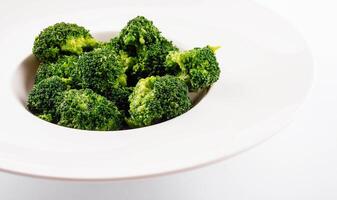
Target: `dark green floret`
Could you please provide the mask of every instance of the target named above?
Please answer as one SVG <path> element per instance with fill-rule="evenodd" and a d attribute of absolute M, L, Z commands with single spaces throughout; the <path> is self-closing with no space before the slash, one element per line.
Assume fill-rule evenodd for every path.
<path fill-rule="evenodd" d="M 41 63 L 37 71 L 37 73 L 35 79 L 35 84 L 39 83 L 41 81 L 52 76 L 57 76 L 63 78 L 71 78 L 73 83 L 79 82 L 79 78 L 76 72 L 77 70 L 77 65 L 78 57 L 76 56 L 66 56 L 61 58 L 54 63 Z"/>
<path fill-rule="evenodd" d="M 154 26 L 152 21 L 149 20 L 142 16 L 138 16 L 128 22 L 126 26 L 121 31 L 118 38 L 119 38 L 118 44 L 122 50 L 126 51 L 129 55 L 134 56 L 136 56 L 138 51 L 142 49 L 151 44 L 153 44 L 157 42 L 160 38 L 160 32 L 157 27 Z"/>
<path fill-rule="evenodd" d="M 56 106 L 60 100 L 62 96 L 62 92 L 67 90 L 69 87 L 69 80 L 65 79 L 55 76 L 51 77 L 43 80 L 37 84 L 36 83 L 28 96 L 28 102 L 27 106 L 30 111 L 34 114 L 37 115 L 50 114 L 53 120 L 57 120 L 56 110 Z M 43 119 L 49 119 L 49 117 L 43 117 Z"/>
<path fill-rule="evenodd" d="M 149 20 L 142 16 L 139 16 L 129 21 L 127 25 L 123 28 L 118 37 L 111 39 L 110 45 L 119 51 L 121 55 L 123 55 L 126 61 L 128 80 L 128 85 L 133 86 L 137 83 L 139 79 L 157 75 L 162 76 L 167 74 L 164 65 L 166 57 L 170 51 L 177 51 L 178 49 L 172 42 L 163 37 L 157 27 L 154 26 L 153 22 Z"/>
<path fill-rule="evenodd" d="M 57 108 L 57 112 L 58 112 L 60 116 L 60 120 L 58 124 L 66 127 L 87 130 L 106 131 L 117 130 L 121 128 L 123 121 L 123 116 L 115 105 L 115 104 L 108 100 L 104 97 L 95 93 L 89 89 L 82 89 L 80 90 L 73 89 L 66 91 L 63 95 L 63 99 Z"/>
<path fill-rule="evenodd" d="M 41 32 L 35 39 L 33 49 L 33 53 L 40 61 L 45 62 L 52 62 L 56 61 L 60 57 L 66 55 L 79 55 L 84 52 L 89 51 L 96 47 L 98 43 L 85 28 L 76 24 L 66 23 L 62 22 L 48 27 Z"/>
<path fill-rule="evenodd" d="M 167 70 L 173 72 L 173 74 L 177 76 L 186 82 L 189 87 L 190 91 L 194 91 L 205 88 L 210 86 L 219 79 L 220 71 L 219 64 L 216 59 L 215 52 L 219 47 L 213 47 L 207 46 L 203 48 L 195 48 L 191 50 L 179 52 L 170 52 L 166 60 L 166 66 Z"/>
<path fill-rule="evenodd" d="M 166 58 L 170 51 L 178 51 L 178 48 L 173 45 L 172 42 L 162 37 L 156 43 L 150 44 L 144 49 L 138 52 L 136 64 L 130 67 L 127 72 L 129 79 L 129 85 L 135 85 L 139 79 L 157 75 L 162 76 L 168 73 L 167 72 L 165 66 L 164 67 Z"/>
<path fill-rule="evenodd" d="M 183 81 L 176 77 L 167 75 L 162 77 L 157 76 L 153 76 L 140 80 L 135 87 L 134 90 L 129 99 L 130 105 L 130 111 L 129 109 L 130 118 L 127 119 L 127 122 L 130 127 L 140 127 L 147 126 L 161 122 L 166 120 L 171 119 L 184 113 L 191 108 L 191 102 L 188 96 L 188 89 L 186 85 Z"/>
<path fill-rule="evenodd" d="M 101 95 L 106 96 L 110 95 L 112 89 L 126 86 L 127 78 L 125 74 L 125 67 L 120 57 L 117 52 L 113 51 L 109 48 L 98 48 L 93 51 L 84 54 L 79 58 L 78 62 L 78 66 L 79 72 L 81 79 L 81 84 L 82 88 L 87 88 L 91 89 L 97 93 Z"/>

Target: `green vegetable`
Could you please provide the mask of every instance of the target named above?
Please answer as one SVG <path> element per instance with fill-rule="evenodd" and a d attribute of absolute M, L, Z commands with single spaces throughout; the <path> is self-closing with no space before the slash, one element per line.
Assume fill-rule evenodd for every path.
<path fill-rule="evenodd" d="M 87 130 L 106 131 L 117 130 L 121 128 L 123 120 L 123 116 L 114 103 L 108 100 L 104 97 L 95 93 L 89 89 L 82 89 L 80 90 L 72 89 L 64 92 L 62 100 L 57 108 L 57 111 L 60 116 L 60 121 L 57 123 L 60 125 L 72 128 Z"/>
<path fill-rule="evenodd" d="M 164 37 L 152 21 L 142 16 L 138 16 L 130 20 L 117 37 L 112 38 L 109 42 L 99 42 L 91 36 L 88 30 L 75 24 L 61 22 L 46 28 L 36 37 L 33 48 L 33 53 L 41 63 L 37 71 L 33 88 L 28 96 L 27 107 L 31 113 L 43 120 L 71 128 L 87 130 L 108 131 L 142 127 L 159 123 L 176 117 L 188 111 L 193 106 L 188 95 L 188 91 L 196 91 L 210 86 L 219 79 L 220 69 L 215 56 L 216 47 L 207 46 L 203 48 L 196 48 L 186 51 L 181 51 L 169 40 Z"/>
<path fill-rule="evenodd" d="M 79 55 L 86 51 L 90 51 L 98 45 L 98 42 L 90 35 L 89 31 L 82 27 L 75 24 L 67 23 L 62 22 L 48 27 L 41 32 L 35 39 L 33 49 L 33 53 L 40 61 L 45 62 L 52 62 L 56 61 L 60 57 L 66 55 Z"/>
<path fill-rule="evenodd" d="M 129 99 L 130 105 L 130 111 L 129 109 L 130 116 L 127 120 L 128 125 L 132 127 L 140 127 L 147 126 L 167 120 L 173 118 L 182 114 L 189 110 L 191 106 L 191 102 L 188 96 L 188 89 L 186 85 L 183 81 L 176 77 L 167 75 L 162 77 L 157 76 L 153 76 L 140 80 L 135 87 L 134 90 Z"/>
<path fill-rule="evenodd" d="M 130 67 L 127 72 L 129 79 L 129 85 L 135 85 L 139 79 L 157 75 L 162 76 L 167 74 L 166 68 L 164 67 L 166 58 L 170 51 L 176 51 L 179 49 L 173 45 L 172 42 L 162 37 L 161 36 L 160 40 L 153 44 L 148 45 L 146 48 L 138 52 L 137 59 L 137 63 Z"/>
<path fill-rule="evenodd" d="M 142 16 L 139 16 L 129 21 L 126 27 L 124 27 L 118 37 L 113 38 L 110 42 L 110 46 L 114 47 L 120 54 L 123 58 L 127 58 L 125 62 L 126 63 L 128 79 L 128 85 L 133 86 L 137 83 L 139 79 L 157 75 L 164 76 L 166 73 L 164 65 L 166 57 L 170 51 L 176 51 L 179 49 L 174 46 L 172 42 L 163 37 L 157 27 L 154 26 L 153 22 L 149 20 Z"/>
<path fill-rule="evenodd" d="M 98 48 L 91 52 L 86 53 L 81 56 L 78 61 L 78 68 L 81 79 L 80 85 L 84 88 L 89 88 L 101 95 L 106 96 L 111 95 L 111 90 L 117 88 L 126 86 L 127 78 L 125 72 L 125 68 L 121 59 L 117 52 L 113 51 L 109 48 L 106 48 Z"/>
<path fill-rule="evenodd" d="M 78 57 L 76 56 L 67 56 L 60 58 L 57 62 L 53 63 L 41 63 L 37 71 L 37 73 L 35 79 L 35 84 L 36 84 L 43 80 L 52 76 L 58 76 L 64 78 L 71 78 L 75 84 L 76 83 L 79 82 L 79 78 L 76 72 L 77 72 L 77 65 Z"/>
<path fill-rule="evenodd" d="M 121 60 L 125 70 L 126 70 L 133 66 L 137 62 L 136 58 L 129 55 L 126 51 L 122 50 L 121 46 L 119 44 L 119 38 L 117 37 L 113 37 L 110 42 L 103 45 L 102 48 L 105 48 L 109 50 L 110 51 L 112 51 L 117 54 L 120 58 L 120 60 Z"/>
<path fill-rule="evenodd" d="M 126 27 L 123 28 L 120 33 L 118 37 L 118 41 L 114 41 L 120 46 L 118 47 L 125 51 L 131 56 L 135 56 L 138 54 L 137 52 L 143 49 L 149 45 L 153 44 L 159 41 L 161 36 L 160 35 L 160 31 L 154 26 L 152 21 L 149 20 L 142 16 L 138 16 L 128 22 Z"/>
<path fill-rule="evenodd" d="M 213 47 L 207 46 L 203 48 L 195 48 L 191 50 L 178 52 L 179 51 L 170 52 L 166 60 L 166 69 L 186 82 L 189 87 L 190 91 L 195 91 L 199 89 L 205 88 L 210 86 L 219 79 L 220 71 L 219 65 L 216 59 L 215 54 L 215 50 L 219 47 Z"/>
<path fill-rule="evenodd" d="M 58 119 L 56 112 L 56 106 L 59 102 L 62 97 L 62 92 L 67 90 L 69 87 L 69 79 L 64 79 L 56 76 L 52 76 L 54 77 L 47 78 L 43 80 L 37 84 L 36 83 L 28 96 L 28 102 L 27 107 L 33 114 L 38 115 L 51 115 L 51 117 L 43 116 L 42 119 L 48 119 L 52 117 L 53 121 Z"/>

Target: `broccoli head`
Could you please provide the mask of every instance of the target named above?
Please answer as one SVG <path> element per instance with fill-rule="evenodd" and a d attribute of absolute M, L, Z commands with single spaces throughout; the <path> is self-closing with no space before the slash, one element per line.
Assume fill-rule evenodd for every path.
<path fill-rule="evenodd" d="M 122 50 L 126 51 L 129 55 L 134 56 L 136 55 L 139 50 L 151 44 L 155 43 L 159 40 L 160 36 L 160 31 L 154 26 L 152 21 L 149 20 L 142 16 L 138 16 L 128 22 L 126 26 L 121 31 L 118 37 L 120 41 L 117 41 L 117 43 Z M 114 38 L 111 42 L 116 42 Z"/>
<path fill-rule="evenodd" d="M 62 22 L 48 27 L 41 32 L 35 39 L 33 49 L 33 53 L 40 61 L 45 62 L 54 62 L 60 57 L 64 55 L 79 55 L 86 51 L 90 51 L 99 44 L 84 27 L 79 26 L 75 24 L 67 23 Z"/>
<path fill-rule="evenodd" d="M 54 63 L 46 62 L 48 63 L 41 63 L 37 71 L 37 73 L 35 79 L 35 84 L 36 84 L 45 79 L 54 76 L 58 76 L 62 78 L 70 78 L 73 80 L 73 84 L 74 83 L 78 82 L 79 76 L 78 78 L 76 72 L 78 57 L 76 56 L 64 56 L 58 60 Z"/>
<path fill-rule="evenodd" d="M 121 59 L 118 53 L 114 51 L 109 48 L 104 47 L 102 48 L 98 48 L 93 51 L 81 55 L 78 61 L 78 69 L 81 79 L 81 84 L 82 88 L 87 88 L 91 89 L 97 93 L 104 96 L 108 96 L 113 88 L 116 88 L 126 86 L 127 78 L 125 72 L 125 68 Z"/>
<path fill-rule="evenodd" d="M 127 72 L 129 80 L 128 81 L 129 85 L 135 85 L 139 79 L 157 75 L 162 76 L 167 74 L 165 66 L 165 62 L 166 58 L 170 51 L 178 51 L 178 48 L 173 45 L 172 42 L 162 37 L 161 36 L 160 40 L 155 43 L 149 45 L 144 49 L 138 52 L 136 64 L 133 65 L 128 68 Z"/>
<path fill-rule="evenodd" d="M 44 80 L 33 86 L 33 88 L 29 94 L 28 97 L 27 107 L 32 113 L 38 115 L 42 115 L 42 119 L 48 119 L 52 118 L 53 120 L 57 120 L 56 110 L 56 106 L 60 100 L 62 96 L 62 92 L 67 90 L 69 87 L 69 80 L 55 76 L 44 79 Z M 52 116 L 47 117 L 48 113 Z M 46 114 L 46 116 L 43 115 Z"/>
<path fill-rule="evenodd" d="M 130 107 L 129 112 L 130 116 L 127 120 L 128 125 L 131 127 L 141 127 L 146 126 L 164 121 L 173 118 L 182 114 L 189 110 L 191 106 L 191 102 L 188 96 L 188 89 L 185 83 L 177 77 L 167 75 L 162 77 L 158 76 L 153 76 L 140 80 L 135 87 L 133 93 L 129 96 Z"/>
<path fill-rule="evenodd" d="M 82 89 L 78 90 L 72 89 L 63 93 L 63 98 L 57 108 L 57 111 L 60 116 L 60 120 L 58 124 L 66 127 L 87 130 L 108 131 L 113 130 L 117 130 L 121 128 L 123 120 L 123 116 L 115 105 L 115 104 L 108 100 L 104 97 L 95 93 L 89 89 Z"/>
<path fill-rule="evenodd" d="M 176 75 L 187 83 L 190 91 L 194 91 L 210 86 L 219 79 L 220 71 L 219 64 L 216 59 L 215 54 L 215 50 L 220 47 L 213 47 L 207 46 L 203 48 L 195 48 L 191 50 L 179 52 L 177 51 L 170 52 L 166 59 L 165 64 L 167 71 L 173 72 L 172 74 Z"/>

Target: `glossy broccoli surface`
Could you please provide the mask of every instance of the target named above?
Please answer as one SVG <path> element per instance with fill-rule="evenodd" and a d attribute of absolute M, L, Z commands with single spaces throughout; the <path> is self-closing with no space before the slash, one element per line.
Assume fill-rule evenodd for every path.
<path fill-rule="evenodd" d="M 68 23 L 61 22 L 48 27 L 41 32 L 35 39 L 33 49 L 33 53 L 40 61 L 45 62 L 54 62 L 60 57 L 64 55 L 79 55 L 86 51 L 90 51 L 99 44 L 91 35 L 88 30 L 83 27 L 76 24 Z"/>
<path fill-rule="evenodd" d="M 122 125 L 123 120 L 123 116 L 114 103 L 113 103 L 106 98 L 102 96 L 97 94 L 89 89 L 82 89 L 78 90 L 72 89 L 63 93 L 63 97 L 62 100 L 57 108 L 57 111 L 60 117 L 58 124 L 64 126 L 72 128 L 87 130 L 107 131 L 116 130 L 120 129 Z"/>
<path fill-rule="evenodd" d="M 57 76 L 63 78 L 69 78 L 75 83 L 79 82 L 79 78 L 77 74 L 77 65 L 78 57 L 76 56 L 64 56 L 58 60 L 54 63 L 50 63 L 50 62 L 40 64 L 39 69 L 38 67 L 37 73 L 35 79 L 35 84 L 36 84 L 45 79 L 53 76 Z"/>
<path fill-rule="evenodd" d="M 220 72 L 220 68 L 215 55 L 215 50 L 219 47 L 213 47 L 207 46 L 203 48 L 195 48 L 191 50 L 185 51 L 174 51 L 169 53 L 166 60 L 166 66 L 167 70 L 172 72 L 183 80 L 188 84 L 190 91 L 194 91 L 205 88 L 210 86 L 214 83 L 219 79 Z"/>
<path fill-rule="evenodd" d="M 66 91 L 69 87 L 69 80 L 55 76 L 53 76 L 43 80 L 37 84 L 36 83 L 28 96 L 27 107 L 33 114 L 40 115 L 40 118 L 45 119 L 48 121 L 56 121 L 58 117 L 56 113 L 56 109 L 57 105 L 62 97 L 62 92 Z"/>
<path fill-rule="evenodd" d="M 130 117 L 127 122 L 132 127 L 139 127 L 148 126 L 154 124 L 173 118 L 182 114 L 189 110 L 191 106 L 191 102 L 188 96 L 188 89 L 185 83 L 177 77 L 167 75 L 162 77 L 154 76 L 143 79 L 140 80 L 135 87 L 133 92 L 130 96 L 129 100 L 130 104 Z"/>
<path fill-rule="evenodd" d="M 216 47 L 209 46 L 182 51 L 171 41 L 162 34 L 152 21 L 142 16 L 137 16 L 129 21 L 117 36 L 106 42 L 99 42 L 91 35 L 87 29 L 76 24 L 61 22 L 46 28 L 35 38 L 33 53 L 40 62 L 35 78 L 35 83 L 27 98 L 27 107 L 29 111 L 41 119 L 58 125 L 77 129 L 99 131 L 112 131 L 143 127 L 160 123 L 176 117 L 186 112 L 193 107 L 188 93 L 211 87 L 220 77 L 220 68 L 215 55 Z"/>

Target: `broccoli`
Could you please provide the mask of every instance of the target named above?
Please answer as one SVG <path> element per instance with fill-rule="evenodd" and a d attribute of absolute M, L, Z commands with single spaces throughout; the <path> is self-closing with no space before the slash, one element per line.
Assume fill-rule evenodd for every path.
<path fill-rule="evenodd" d="M 58 124 L 66 127 L 87 130 L 107 131 L 116 130 L 120 129 L 122 125 L 123 120 L 123 116 L 115 105 L 115 104 L 108 100 L 104 97 L 95 93 L 89 89 L 82 89 L 78 90 L 72 89 L 63 93 L 63 99 L 57 107 L 57 111 L 60 116 L 60 120 Z"/>
<path fill-rule="evenodd" d="M 170 52 L 166 59 L 165 65 L 167 70 L 172 72 L 187 83 L 190 91 L 195 91 L 199 89 L 205 88 L 211 85 L 218 80 L 220 73 L 220 68 L 215 56 L 215 51 L 220 47 L 213 47 L 207 46 L 203 48 L 195 48 L 191 50 L 179 52 L 177 51 Z"/>
<path fill-rule="evenodd" d="M 35 83 L 27 98 L 27 108 L 32 113 L 43 120 L 71 128 L 87 130 L 108 131 L 142 127 L 159 123 L 176 117 L 186 112 L 192 107 L 192 103 L 188 95 L 188 91 L 193 92 L 210 86 L 219 79 L 220 69 L 215 56 L 216 47 L 207 46 L 202 48 L 196 48 L 186 51 L 181 51 L 169 40 L 164 37 L 159 30 L 151 21 L 142 16 L 138 16 L 129 21 L 119 34 L 108 42 L 99 42 L 83 27 L 69 23 L 58 23 L 43 30 L 35 39 L 33 53 L 41 62 L 35 77 Z"/>
<path fill-rule="evenodd" d="M 149 20 L 142 16 L 138 16 L 128 22 L 126 26 L 121 31 L 118 37 L 118 41 L 117 41 L 113 39 L 112 42 L 114 42 L 118 44 L 120 49 L 124 50 L 125 51 L 131 56 L 136 56 L 138 51 L 151 44 L 153 44 L 157 42 L 160 38 L 160 31 L 154 26 L 152 21 Z"/>
<path fill-rule="evenodd" d="M 33 114 L 37 115 L 41 115 L 41 119 L 51 119 L 56 121 L 58 116 L 56 114 L 56 106 L 60 100 L 62 96 L 62 92 L 67 90 L 69 87 L 69 80 L 55 76 L 44 79 L 44 80 L 33 86 L 33 88 L 29 94 L 28 98 L 27 107 Z M 48 118 L 47 115 L 52 115 Z"/>
<path fill-rule="evenodd" d="M 128 80 L 128 85 L 133 86 L 137 83 L 139 79 L 157 75 L 162 76 L 166 74 L 164 65 L 166 57 L 170 51 L 176 51 L 179 49 L 174 46 L 172 42 L 163 37 L 157 27 L 154 26 L 153 22 L 149 20 L 142 16 L 139 16 L 129 21 L 126 27 L 124 27 L 118 37 L 111 39 L 110 45 L 120 52 L 121 55 L 129 59 L 124 59 L 126 61 Z"/>
<path fill-rule="evenodd" d="M 127 120 L 128 125 L 131 127 L 139 127 L 148 126 L 154 124 L 173 118 L 182 114 L 189 110 L 191 106 L 191 102 L 188 96 L 188 89 L 185 83 L 177 77 L 167 75 L 162 77 L 158 76 L 153 76 L 140 80 L 135 87 L 133 93 L 129 96 L 130 107 L 129 112 L 130 116 Z"/>
<path fill-rule="evenodd" d="M 129 85 L 135 85 L 139 79 L 157 75 L 162 76 L 167 74 L 166 68 L 164 66 L 166 58 L 170 51 L 178 51 L 178 48 L 173 45 L 172 42 L 162 37 L 161 36 L 160 40 L 153 44 L 148 45 L 146 49 L 138 52 L 137 59 L 137 63 L 130 67 L 129 67 L 127 72 L 129 79 L 128 81 Z"/>
<path fill-rule="evenodd" d="M 102 48 L 98 48 L 93 51 L 84 54 L 79 58 L 78 63 L 78 69 L 81 79 L 80 85 L 84 88 L 88 88 L 101 95 L 106 96 L 110 94 L 112 89 L 120 87 L 126 86 L 127 78 L 125 72 L 125 68 L 119 54 L 107 47 Z"/>
<path fill-rule="evenodd" d="M 41 63 L 37 71 L 37 73 L 35 79 L 35 84 L 36 84 L 43 80 L 52 76 L 58 76 L 62 78 L 70 78 L 72 79 L 74 84 L 78 82 L 79 76 L 78 78 L 76 72 L 78 57 L 76 56 L 67 56 L 60 58 L 57 62 L 53 63 L 49 63 L 49 62 L 45 63 Z"/>
<path fill-rule="evenodd" d="M 86 51 L 90 51 L 98 45 L 98 41 L 93 38 L 89 32 L 89 31 L 82 27 L 75 24 L 67 23 L 62 22 L 48 27 L 41 32 L 35 39 L 33 49 L 33 53 L 40 61 L 45 62 L 54 62 L 60 57 L 64 55 L 79 55 Z"/>
<path fill-rule="evenodd" d="M 110 42 L 105 44 L 102 48 L 106 48 L 117 53 L 121 60 L 125 69 L 126 70 L 133 66 L 137 61 L 135 57 L 131 57 L 126 51 L 122 50 L 122 49 L 118 42 L 119 38 L 117 37 L 113 38 L 112 38 Z"/>

